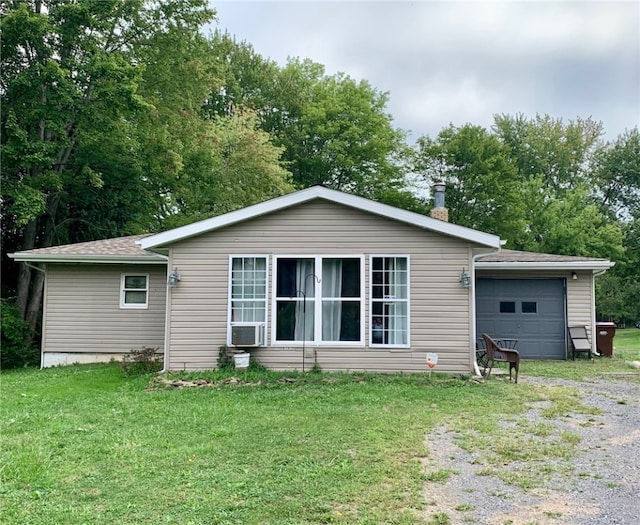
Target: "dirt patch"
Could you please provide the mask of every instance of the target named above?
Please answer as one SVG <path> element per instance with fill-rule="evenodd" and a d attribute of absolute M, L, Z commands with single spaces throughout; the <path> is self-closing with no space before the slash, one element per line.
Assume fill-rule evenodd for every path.
<path fill-rule="evenodd" d="M 554 419 L 543 418 L 542 413 L 548 406 L 547 402 L 533 402 L 521 419 L 529 425 L 543 424 L 545 435 L 526 434 L 526 438 L 561 445 L 568 435 L 577 441 L 575 454 L 559 455 L 548 459 L 534 458 L 527 461 L 505 460 L 504 464 L 488 464 L 480 451 L 466 450 L 461 447 L 463 436 L 446 428 L 439 428 L 427 436 L 424 443 L 430 455 L 422 460 L 427 478 L 424 490 L 425 519 L 428 523 L 434 515 L 447 516 L 449 524 L 524 525 L 555 525 L 568 523 L 575 525 L 603 525 L 636 523 L 640 512 L 640 464 L 637 459 L 640 455 L 640 383 L 611 377 L 582 382 L 523 377 L 522 381 L 548 386 L 569 386 L 579 390 L 582 404 L 597 409 L 597 414 L 569 413 Z M 509 421 L 503 425 L 506 434 L 516 427 Z M 529 478 L 536 480 L 535 486 L 527 487 L 525 482 Z M 438 482 L 436 473 L 447 473 Z"/>

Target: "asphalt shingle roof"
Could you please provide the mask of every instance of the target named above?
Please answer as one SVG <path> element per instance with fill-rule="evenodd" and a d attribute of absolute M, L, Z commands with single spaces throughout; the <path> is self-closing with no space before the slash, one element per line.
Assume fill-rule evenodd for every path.
<path fill-rule="evenodd" d="M 58 255 L 81 256 L 125 256 L 129 257 L 133 256 L 148 257 L 149 253 L 144 251 L 136 242 L 143 238 L 148 236 L 148 234 L 130 236 L 113 238 L 94 241 L 62 245 L 35 249 L 20 253 L 27 253 L 34 255 Z"/>
<path fill-rule="evenodd" d="M 520 262 L 543 263 L 554 263 L 565 262 L 569 263 L 576 262 L 587 262 L 606 261 L 606 259 L 585 257 L 561 255 L 503 249 L 496 253 L 477 258 L 477 262 L 496 262 L 501 263 Z"/>

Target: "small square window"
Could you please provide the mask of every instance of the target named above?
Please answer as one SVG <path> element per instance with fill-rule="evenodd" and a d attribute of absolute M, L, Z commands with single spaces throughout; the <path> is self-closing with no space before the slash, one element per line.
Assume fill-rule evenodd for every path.
<path fill-rule="evenodd" d="M 148 308 L 148 288 L 149 276 L 145 274 L 129 275 L 122 274 L 121 281 L 120 306 L 122 308 L 135 308 L 144 309 Z"/>
<path fill-rule="evenodd" d="M 536 314 L 537 312 L 537 302 L 532 301 L 528 302 L 524 301 L 522 303 L 522 313 L 525 314 L 525 313 L 530 314 Z"/>
<path fill-rule="evenodd" d="M 516 303 L 512 301 L 501 301 L 500 304 L 500 313 L 515 313 L 516 311 Z"/>

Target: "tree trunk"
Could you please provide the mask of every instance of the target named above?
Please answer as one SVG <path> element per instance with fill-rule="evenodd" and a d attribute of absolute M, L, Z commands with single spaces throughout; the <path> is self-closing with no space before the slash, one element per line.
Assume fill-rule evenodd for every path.
<path fill-rule="evenodd" d="M 29 294 L 32 270 L 24 263 L 20 263 L 17 284 L 17 305 L 19 309 L 21 317 L 24 319 L 26 315 L 27 306 L 29 299 Z M 34 219 L 25 226 L 23 237 L 23 241 L 20 250 L 26 250 L 33 249 L 35 244 L 37 225 L 37 219 Z"/>
<path fill-rule="evenodd" d="M 24 318 L 29 324 L 31 338 L 33 338 L 36 332 L 39 315 L 42 303 L 45 275 L 44 271 L 33 271 L 31 277 L 31 283 L 28 301 Z M 55 218 L 59 201 L 58 195 L 52 195 L 49 200 L 47 214 L 43 218 L 45 222 L 44 233 L 39 247 L 47 247 L 52 246 L 55 232 Z"/>
<path fill-rule="evenodd" d="M 42 271 L 34 271 L 31 281 L 31 290 L 29 300 L 24 318 L 29 325 L 30 331 L 30 338 L 33 339 L 36 333 L 39 315 L 42 302 L 44 285 L 45 273 Z"/>

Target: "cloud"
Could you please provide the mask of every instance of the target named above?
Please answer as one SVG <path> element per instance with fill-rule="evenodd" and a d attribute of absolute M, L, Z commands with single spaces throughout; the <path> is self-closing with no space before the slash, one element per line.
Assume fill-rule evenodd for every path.
<path fill-rule="evenodd" d="M 546 113 L 567 119 L 592 117 L 603 121 L 610 138 L 640 122 L 640 3 L 632 1 L 568 1 L 385 2 L 369 1 L 335 2 L 235 2 L 213 2 L 219 13 L 219 27 L 252 44 L 258 53 L 284 64 L 288 56 L 306 58 L 325 65 L 328 74 L 343 72 L 354 78 L 368 80 L 377 90 L 390 93 L 389 109 L 397 126 L 412 130 L 414 139 L 423 134 L 433 135 L 451 122 L 458 125 L 468 122 L 490 127 L 495 113 Z"/>

